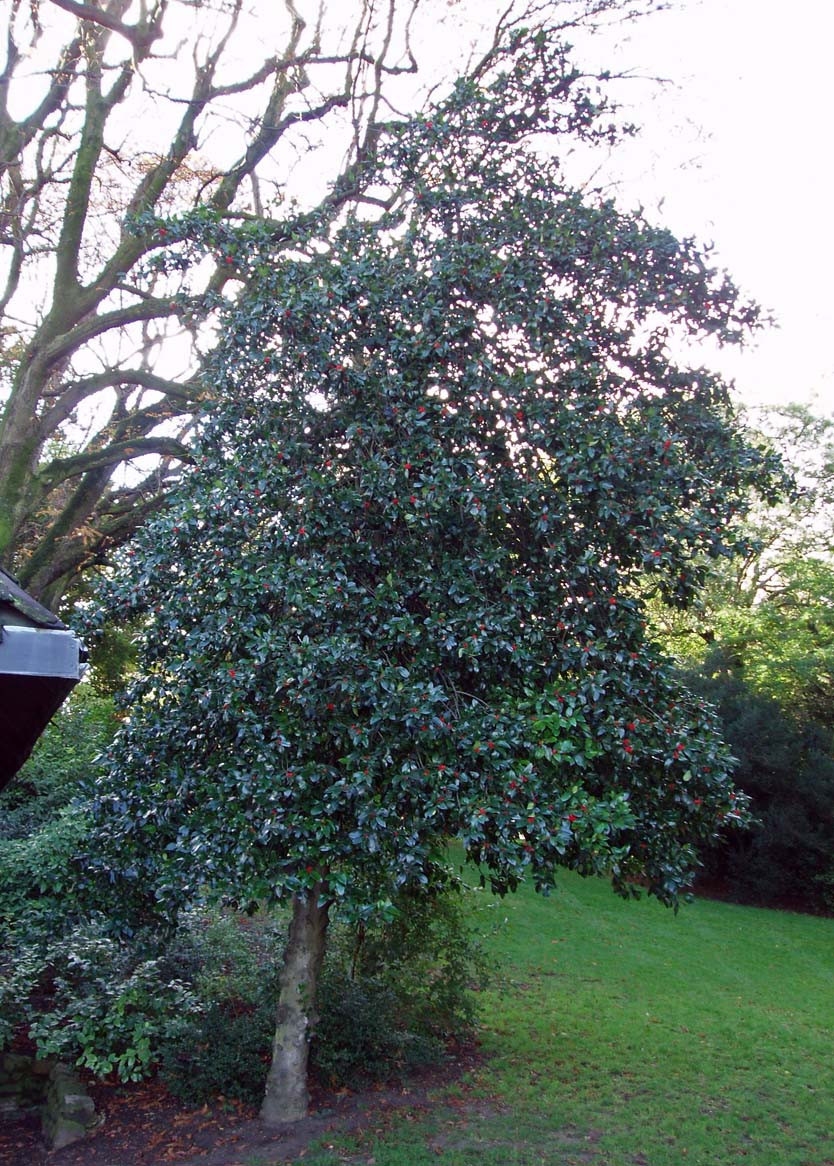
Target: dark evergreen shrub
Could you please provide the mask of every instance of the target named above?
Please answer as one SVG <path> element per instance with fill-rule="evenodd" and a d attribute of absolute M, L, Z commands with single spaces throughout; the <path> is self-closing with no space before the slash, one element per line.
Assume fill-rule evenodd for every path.
<path fill-rule="evenodd" d="M 687 677 L 688 683 L 710 699 L 717 707 L 725 738 L 739 762 L 735 781 L 751 798 L 755 823 L 748 832 L 739 832 L 703 853 L 705 877 L 719 883 L 727 894 L 738 901 L 816 911 L 834 909 L 834 761 L 831 730 L 820 723 L 796 720 L 776 702 L 755 692 L 717 656 L 706 662 L 703 674 Z"/>

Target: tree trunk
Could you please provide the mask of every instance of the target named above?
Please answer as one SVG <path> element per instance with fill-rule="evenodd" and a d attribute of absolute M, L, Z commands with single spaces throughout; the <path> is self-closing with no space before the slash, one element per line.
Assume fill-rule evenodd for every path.
<path fill-rule="evenodd" d="M 319 883 L 304 897 L 293 898 L 293 912 L 280 980 L 280 989 L 276 1018 L 276 1029 L 273 1041 L 273 1056 L 260 1115 L 263 1121 L 271 1125 L 300 1120 L 306 1116 L 308 1107 L 307 1070 L 310 1037 L 315 1020 L 315 1005 L 316 985 L 325 950 L 329 904 L 319 905 L 321 887 Z"/>

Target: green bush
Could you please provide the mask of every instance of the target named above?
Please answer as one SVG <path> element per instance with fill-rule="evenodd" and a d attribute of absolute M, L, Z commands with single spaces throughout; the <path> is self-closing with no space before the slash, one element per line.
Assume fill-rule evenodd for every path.
<path fill-rule="evenodd" d="M 170 968 L 193 984 L 203 1006 L 201 1012 L 187 1017 L 160 1051 L 161 1074 L 171 1092 L 185 1102 L 202 1103 L 219 1095 L 252 1103 L 259 1101 L 263 1093 L 275 1023 L 276 969 L 285 930 L 283 919 L 250 918 L 216 911 L 193 912 L 184 918 L 168 954 Z"/>
<path fill-rule="evenodd" d="M 12 930 L 0 966 L 0 1047 L 20 1031 L 28 1034 L 41 1054 L 73 1061 L 99 1076 L 117 1075 L 121 1080 L 138 1080 L 159 1069 L 171 1092 L 188 1102 L 202 1103 L 220 1095 L 256 1103 L 262 1097 L 274 1030 L 278 966 L 286 925 L 284 917 L 246 917 L 218 911 L 195 911 L 184 915 L 173 939 L 142 931 L 131 938 L 109 935 L 107 920 L 99 919 L 52 933 L 49 913 L 33 914 L 31 928 Z M 363 922 L 333 921 L 320 987 L 319 1017 L 311 1048 L 312 1068 L 324 1084 L 356 1086 L 400 1076 L 418 1065 L 440 1060 L 451 1037 L 464 1037 L 474 1027 L 476 1010 L 472 989 L 483 984 L 486 962 L 468 924 L 464 895 L 448 892 L 400 899 L 392 918 Z M 22 886 L 34 893 L 53 861 L 45 840 L 63 838 L 55 869 L 61 871 L 74 845 L 69 811 L 38 833 L 38 842 L 9 844 L 25 850 L 29 863 Z M 73 829 L 85 829 L 83 814 Z"/>
<path fill-rule="evenodd" d="M 311 1051 L 314 1070 L 327 1084 L 352 1086 L 398 1076 L 419 1065 L 440 1060 L 451 1037 L 462 1038 L 473 1032 L 477 1014 L 476 990 L 483 986 L 487 976 L 487 961 L 468 920 L 465 896 L 454 889 L 442 893 L 401 896 L 393 919 L 377 921 L 371 924 L 333 927 L 319 989 L 319 1016 Z"/>
<path fill-rule="evenodd" d="M 0 847 L 0 933 L 5 947 L 12 942 L 12 935 L 18 931 L 32 938 L 37 930 L 45 929 L 47 935 L 62 934 L 73 913 L 77 876 L 76 859 L 84 844 L 88 830 L 88 821 L 85 809 L 80 805 L 69 805 L 63 807 L 28 837 L 4 841 Z"/>
<path fill-rule="evenodd" d="M 412 896 L 399 902 L 393 919 L 362 923 L 332 922 L 319 988 L 318 1019 L 311 1046 L 312 1070 L 325 1085 L 358 1087 L 371 1081 L 395 1078 L 417 1066 L 441 1059 L 450 1038 L 467 1036 L 475 1024 L 476 1006 L 472 989 L 483 985 L 487 963 L 470 929 L 462 895 L 449 892 L 432 896 Z M 274 928 L 231 917 L 193 918 L 178 939 L 177 968 L 198 987 L 204 1012 L 191 1016 L 162 1051 L 162 1075 L 172 1093 L 189 1102 L 204 1102 L 218 1095 L 254 1102 L 262 1098 L 275 1022 L 280 937 Z"/>
<path fill-rule="evenodd" d="M 70 1060 L 100 1077 L 116 1074 L 123 1081 L 136 1081 L 148 1075 L 158 1059 L 159 1051 L 178 1031 L 184 1018 L 195 1015 L 202 1006 L 192 986 L 170 975 L 158 939 L 139 935 L 128 941 L 107 936 L 104 920 L 73 928 L 67 935 L 53 942 L 19 942 L 0 972 L 0 1035 L 6 1042 L 22 1025 L 41 1056 Z"/>
<path fill-rule="evenodd" d="M 236 1013 L 230 1004 L 209 1006 L 200 1017 L 191 1018 L 172 1034 L 176 1039 L 167 1042 L 161 1051 L 161 1075 L 171 1093 L 184 1102 L 195 1104 L 208 1102 L 220 1096 L 255 1104 L 262 1100 L 269 1063 L 272 1033 L 275 1025 L 275 1008 L 265 995 L 257 1003 Z"/>
<path fill-rule="evenodd" d="M 71 932 L 85 915 L 76 898 L 83 864 L 78 860 L 84 852 L 89 828 L 85 795 L 100 768 L 100 754 L 106 749 L 115 731 L 116 719 L 112 701 L 96 694 L 87 684 L 78 686 L 43 734 L 31 758 L 0 796 L 0 949 L 17 960 L 24 958 L 18 949 L 21 943 L 37 953 Z"/>
<path fill-rule="evenodd" d="M 321 985 L 321 1009 L 311 1051 L 312 1066 L 316 1075 L 327 1085 L 357 1087 L 372 1081 L 399 1077 L 413 1068 L 436 1062 L 443 1056 L 444 1046 L 431 1032 L 412 1031 L 403 1017 L 403 1001 L 396 989 L 382 978 L 362 977 L 351 978 L 348 969 L 331 962 L 323 975 Z"/>
<path fill-rule="evenodd" d="M 736 782 L 750 797 L 754 821 L 753 827 L 703 851 L 704 875 L 720 883 L 723 891 L 737 901 L 815 911 L 834 909 L 834 762 L 831 730 L 815 722 L 795 720 L 771 698 L 757 694 L 716 656 L 704 666 L 709 675 L 688 678 L 717 708 L 724 736 L 737 760 Z"/>

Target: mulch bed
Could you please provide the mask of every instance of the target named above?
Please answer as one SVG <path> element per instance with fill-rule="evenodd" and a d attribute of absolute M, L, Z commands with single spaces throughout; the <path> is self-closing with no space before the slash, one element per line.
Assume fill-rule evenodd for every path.
<path fill-rule="evenodd" d="M 222 1098 L 200 1108 L 183 1106 L 156 1081 L 130 1085 L 90 1083 L 88 1087 L 102 1121 L 99 1127 L 84 1140 L 57 1152 L 47 1153 L 40 1136 L 40 1121 L 34 1116 L 12 1122 L 0 1122 L 0 1163 L 7 1166 L 243 1166 L 259 1157 L 270 1163 L 290 1162 L 302 1157 L 311 1142 L 346 1133 L 383 1130 L 392 1115 L 405 1112 L 417 1114 L 429 1110 L 438 1092 L 478 1065 L 481 1057 L 474 1045 L 456 1049 L 442 1066 L 417 1073 L 401 1085 L 378 1086 L 357 1094 L 346 1090 L 334 1093 L 313 1085 L 310 1117 L 287 1126 L 267 1127 L 258 1120 L 256 1108 Z"/>

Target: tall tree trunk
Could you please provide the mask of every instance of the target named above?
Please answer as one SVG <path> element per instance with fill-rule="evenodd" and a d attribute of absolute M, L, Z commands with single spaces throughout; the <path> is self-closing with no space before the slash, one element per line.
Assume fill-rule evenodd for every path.
<path fill-rule="evenodd" d="M 296 1121 L 306 1116 L 308 1107 L 307 1072 L 310 1036 L 315 1020 L 316 986 L 325 950 L 329 904 L 320 905 L 319 899 L 321 888 L 320 883 L 304 897 L 298 896 L 293 898 L 293 912 L 280 980 L 272 1060 L 260 1116 L 268 1125 Z"/>

